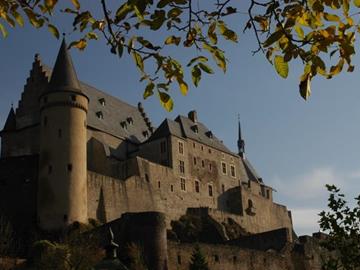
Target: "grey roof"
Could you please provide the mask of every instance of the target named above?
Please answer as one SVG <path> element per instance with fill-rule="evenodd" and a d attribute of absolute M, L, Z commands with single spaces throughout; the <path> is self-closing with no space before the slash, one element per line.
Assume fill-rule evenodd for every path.
<path fill-rule="evenodd" d="M 242 158 L 242 160 L 246 170 L 246 172 L 248 176 L 251 181 L 256 181 L 263 182 L 261 177 L 259 176 L 254 168 L 251 164 L 249 160 L 245 158 Z"/>
<path fill-rule="evenodd" d="M 206 126 L 199 122 L 194 122 L 190 119 L 187 117 L 179 115 L 175 120 L 176 122 L 180 123 L 182 131 L 185 137 L 199 142 L 219 150 L 225 152 L 226 152 L 232 155 L 237 155 L 232 152 L 214 135 L 212 133 Z M 196 126 L 197 130 L 197 132 L 194 131 L 194 126 Z M 208 136 L 209 132 L 211 132 L 211 137 Z"/>
<path fill-rule="evenodd" d="M 148 139 L 153 140 L 171 135 L 176 136 L 180 138 L 188 138 L 193 140 L 204 144 L 214 148 L 221 151 L 228 153 L 232 155 L 237 155 L 232 152 L 217 138 L 212 133 L 205 125 L 199 122 L 194 122 L 190 119 L 184 116 L 179 115 L 174 121 L 169 119 L 165 119 L 161 124 L 155 131 L 153 135 Z M 193 127 L 195 124 L 197 127 L 197 132 L 195 132 Z M 210 132 L 211 132 L 211 136 L 209 136 Z"/>
<path fill-rule="evenodd" d="M 137 107 L 128 104 L 121 100 L 85 83 L 80 81 L 80 87 L 82 91 L 89 99 L 89 107 L 87 117 L 87 125 L 92 128 L 108 133 L 114 136 L 124 138 L 136 143 L 141 143 L 147 139 L 142 132 L 146 131 L 151 134 L 147 124 L 143 116 Z M 47 76 L 51 76 L 52 69 L 42 63 L 43 70 L 46 72 Z M 124 122 L 126 123 L 126 127 L 120 124 Z"/>
<path fill-rule="evenodd" d="M 16 121 L 15 112 L 13 108 L 13 107 L 11 108 L 6 121 L 4 127 L 2 131 L 4 132 L 5 131 L 9 131 L 16 130 Z"/>
<path fill-rule="evenodd" d="M 60 47 L 49 84 L 47 90 L 47 91 L 68 90 L 79 92 L 81 92 L 80 88 L 80 84 L 77 77 L 76 72 L 73 65 L 71 57 L 69 52 L 64 38 Z"/>

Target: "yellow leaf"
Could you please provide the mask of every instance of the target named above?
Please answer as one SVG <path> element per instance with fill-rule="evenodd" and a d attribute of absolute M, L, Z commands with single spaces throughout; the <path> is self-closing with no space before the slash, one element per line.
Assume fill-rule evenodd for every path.
<path fill-rule="evenodd" d="M 139 69 L 143 72 L 144 70 L 144 65 L 143 60 L 140 54 L 134 51 L 133 54 L 132 54 L 136 64 Z"/>
<path fill-rule="evenodd" d="M 302 30 L 301 26 L 296 25 L 295 27 L 294 25 L 294 28 L 297 34 L 300 39 L 304 39 L 305 35 L 304 34 L 303 28 Z"/>
<path fill-rule="evenodd" d="M 288 63 L 283 60 L 285 59 L 281 56 L 277 55 L 274 59 L 274 65 L 277 72 L 281 77 L 286 78 L 287 78 L 289 69 L 288 67 Z"/>
<path fill-rule="evenodd" d="M 76 9 L 79 10 L 80 8 L 80 4 L 78 0 L 71 0 Z"/>
<path fill-rule="evenodd" d="M 354 0 L 353 2 L 356 7 L 360 8 L 360 0 Z"/>
<path fill-rule="evenodd" d="M 72 42 L 71 44 L 70 42 L 69 48 L 74 47 L 75 47 L 80 50 L 84 50 L 85 49 L 87 45 L 87 41 L 84 39 L 80 39 L 80 40 Z"/>
<path fill-rule="evenodd" d="M 311 73 L 307 73 L 309 74 L 306 74 L 305 78 L 301 80 L 299 86 L 299 90 L 300 94 L 304 100 L 307 100 L 308 98 L 311 94 Z"/>
<path fill-rule="evenodd" d="M 24 21 L 22 16 L 14 9 L 13 10 L 12 8 L 11 13 L 15 19 L 18 24 L 22 27 L 24 26 Z"/>
<path fill-rule="evenodd" d="M 168 111 L 172 111 L 173 107 L 174 103 L 173 105 L 173 100 L 171 98 L 167 93 L 158 91 L 159 96 L 161 105 Z"/>
<path fill-rule="evenodd" d="M 339 16 L 338 16 L 334 14 L 324 13 L 324 15 L 323 15 L 325 20 L 330 21 L 338 22 L 341 21 Z"/>
<path fill-rule="evenodd" d="M 177 79 L 180 89 L 181 92 L 184 96 L 187 95 L 188 91 L 188 86 L 182 79 L 178 78 L 178 81 Z"/>
<path fill-rule="evenodd" d="M 179 45 L 181 39 L 180 37 L 170 36 L 168 37 L 167 37 L 164 43 L 167 45 L 172 44 Z"/>
<path fill-rule="evenodd" d="M 45 0 L 44 2 L 46 7 L 50 10 L 52 10 L 55 6 L 57 2 L 57 0 Z"/>
<path fill-rule="evenodd" d="M 6 38 L 8 35 L 8 33 L 4 26 L 1 24 L 0 25 L 0 31 L 1 31 L 3 36 Z"/>
<path fill-rule="evenodd" d="M 59 32 L 58 30 L 54 25 L 50 24 L 48 25 L 48 29 L 58 40 L 59 38 Z"/>

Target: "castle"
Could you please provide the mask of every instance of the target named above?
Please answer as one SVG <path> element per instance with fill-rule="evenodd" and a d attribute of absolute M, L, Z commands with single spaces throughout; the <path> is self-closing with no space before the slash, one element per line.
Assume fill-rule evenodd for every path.
<path fill-rule="evenodd" d="M 187 214 L 206 215 L 221 225 L 229 221 L 235 222 L 246 234 L 257 235 L 272 231 L 287 230 L 287 241 L 292 241 L 293 233 L 291 214 L 286 207 L 273 202 L 273 188 L 266 185 L 245 156 L 245 146 L 239 123 L 238 153 L 233 153 L 198 119 L 196 111 L 189 112 L 187 116 L 178 115 L 175 120 L 165 119 L 157 128 L 153 127 L 141 104 L 134 106 L 128 104 L 78 80 L 66 43 L 63 40 L 53 70 L 41 62 L 40 57 L 36 55 L 17 108 L 11 108 L 1 135 L 0 184 L 0 211 L 22 226 L 37 226 L 44 230 L 59 230 L 76 221 L 87 223 L 89 219 L 95 219 L 105 224 L 118 219 L 125 213 L 150 212 L 164 212 L 166 229 L 171 229 L 171 223 Z M 222 228 L 224 239 L 231 240 Z M 170 244 L 176 251 L 176 244 Z"/>

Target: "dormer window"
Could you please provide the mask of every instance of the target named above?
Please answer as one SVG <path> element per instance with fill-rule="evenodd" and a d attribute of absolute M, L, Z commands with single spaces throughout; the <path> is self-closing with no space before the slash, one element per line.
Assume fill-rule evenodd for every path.
<path fill-rule="evenodd" d="M 100 111 L 96 112 L 96 114 L 97 118 L 102 119 L 104 119 L 103 113 Z"/>
<path fill-rule="evenodd" d="M 194 125 L 190 128 L 196 133 L 198 133 L 198 125 Z"/>
<path fill-rule="evenodd" d="M 121 123 L 120 121 L 120 124 L 123 129 L 127 129 L 127 125 L 126 121 L 122 121 Z"/>
<path fill-rule="evenodd" d="M 133 118 L 132 117 L 128 117 L 126 120 L 129 125 L 132 125 L 133 123 Z"/>
<path fill-rule="evenodd" d="M 148 131 L 143 131 L 143 133 L 142 133 L 145 138 L 148 138 L 149 134 L 148 135 Z"/>
<path fill-rule="evenodd" d="M 106 104 L 105 99 L 104 98 L 100 98 L 99 100 L 98 98 L 98 102 L 103 106 L 107 105 Z"/>
<path fill-rule="evenodd" d="M 70 95 L 70 100 L 74 102 L 76 101 L 76 95 Z"/>
<path fill-rule="evenodd" d="M 213 137 L 213 133 L 211 131 L 207 131 L 206 134 L 206 136 L 210 138 L 211 140 Z"/>

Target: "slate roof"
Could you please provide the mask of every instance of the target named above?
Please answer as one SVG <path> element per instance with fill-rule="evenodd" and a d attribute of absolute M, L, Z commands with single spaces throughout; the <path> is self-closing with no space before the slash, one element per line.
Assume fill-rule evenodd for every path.
<path fill-rule="evenodd" d="M 142 132 L 147 131 L 149 135 L 151 134 L 143 115 L 141 113 L 137 107 L 128 104 L 115 97 L 112 96 L 92 86 L 80 81 L 81 90 L 89 99 L 89 107 L 87 117 L 87 125 L 92 128 L 108 133 L 114 136 L 124 138 L 136 143 L 141 143 L 147 139 Z M 46 73 L 49 78 L 52 72 L 51 68 L 42 64 L 43 69 Z M 126 122 L 126 129 L 120 124 Z"/>
<path fill-rule="evenodd" d="M 254 168 L 251 164 L 249 160 L 245 158 L 242 158 L 243 163 L 247 174 L 250 180 L 253 181 L 263 182 L 261 177 L 258 174 Z"/>
<path fill-rule="evenodd" d="M 9 131 L 16 130 L 16 119 L 15 112 L 13 108 L 11 108 L 6 121 L 4 127 L 2 131 L 3 132 Z"/>

